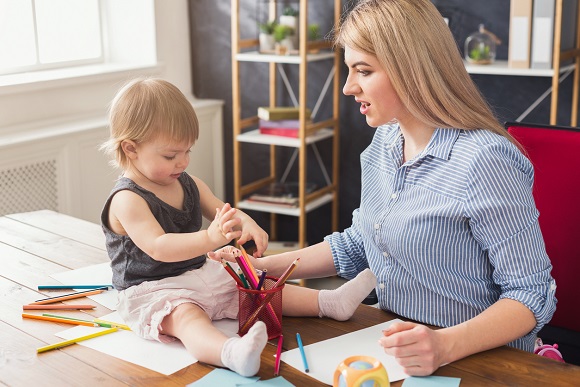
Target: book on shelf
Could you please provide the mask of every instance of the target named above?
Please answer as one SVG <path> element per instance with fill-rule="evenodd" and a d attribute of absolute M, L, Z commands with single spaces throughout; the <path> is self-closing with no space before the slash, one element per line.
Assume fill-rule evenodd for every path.
<path fill-rule="evenodd" d="M 261 134 L 270 135 L 280 136 L 284 137 L 297 138 L 299 137 L 299 129 L 291 128 L 265 128 L 261 127 L 260 126 L 259 131 Z"/>
<path fill-rule="evenodd" d="M 291 183 L 273 183 L 258 190 L 246 198 L 247 201 L 290 207 L 297 207 L 299 203 L 298 193 L 299 189 L 298 183 L 289 182 Z M 313 192 L 316 188 L 316 184 L 312 183 L 306 183 L 306 194 Z"/>
<path fill-rule="evenodd" d="M 532 18 L 532 0 L 511 0 L 510 5 L 509 43 L 508 52 L 508 68 L 530 68 L 530 62 Z"/>
<path fill-rule="evenodd" d="M 531 58 L 531 68 L 540 69 L 553 69 L 553 47 L 555 35 L 555 0 L 534 0 L 533 5 L 532 37 Z M 575 48 L 577 4 L 577 0 L 563 0 L 562 5 L 561 40 L 560 50 L 565 51 Z M 562 64 L 570 63 L 572 61 L 567 61 Z"/>
<path fill-rule="evenodd" d="M 296 107 L 283 107 L 277 106 L 275 107 L 258 107 L 257 115 L 261 119 L 270 121 L 279 120 L 284 120 L 299 119 L 300 108 Z M 306 115 L 306 119 L 310 119 L 311 110 L 307 108 L 305 109 Z"/>
<path fill-rule="evenodd" d="M 261 134 L 281 136 L 294 138 L 298 138 L 300 123 L 299 119 L 285 120 L 267 120 L 259 119 L 259 130 Z"/>

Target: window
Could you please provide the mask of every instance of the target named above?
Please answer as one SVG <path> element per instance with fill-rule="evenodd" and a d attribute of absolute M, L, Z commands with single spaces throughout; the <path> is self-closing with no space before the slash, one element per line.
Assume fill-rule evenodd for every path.
<path fill-rule="evenodd" d="M 0 0 L 0 74 L 8 74 L 85 64 L 99 63 L 103 62 L 103 41 L 102 37 L 100 0 Z"/>

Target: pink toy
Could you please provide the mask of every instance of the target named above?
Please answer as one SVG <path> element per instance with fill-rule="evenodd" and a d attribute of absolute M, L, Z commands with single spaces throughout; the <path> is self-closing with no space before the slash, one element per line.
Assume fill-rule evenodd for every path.
<path fill-rule="evenodd" d="M 552 345 L 544 344 L 539 337 L 536 342 L 534 353 L 538 355 L 546 357 L 561 362 L 565 362 L 562 355 L 558 349 L 558 345 L 556 344 Z"/>

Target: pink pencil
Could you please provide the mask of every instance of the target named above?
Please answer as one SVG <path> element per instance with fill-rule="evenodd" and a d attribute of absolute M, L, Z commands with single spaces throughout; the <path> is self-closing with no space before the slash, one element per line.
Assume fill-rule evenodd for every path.
<path fill-rule="evenodd" d="M 277 376 L 279 375 L 280 364 L 281 356 L 281 352 L 283 344 L 283 337 L 282 333 L 279 337 L 277 347 L 276 357 L 275 364 L 275 370 L 274 375 Z"/>
<path fill-rule="evenodd" d="M 93 309 L 96 307 L 92 305 L 68 304 L 63 304 L 61 305 L 23 305 L 23 310 L 55 310 L 72 309 L 76 310 L 85 309 Z"/>

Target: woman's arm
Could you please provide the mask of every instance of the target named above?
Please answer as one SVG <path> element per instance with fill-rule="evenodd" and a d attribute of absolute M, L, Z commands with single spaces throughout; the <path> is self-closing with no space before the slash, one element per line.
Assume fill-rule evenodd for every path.
<path fill-rule="evenodd" d="M 394 356 L 403 367 L 407 374 L 416 376 L 429 375 L 441 366 L 473 354 L 504 345 L 530 332 L 536 325 L 534 314 L 524 305 L 517 301 L 509 299 L 501 299 L 477 316 L 458 325 L 437 330 L 433 330 L 423 325 L 409 322 L 392 324 L 379 341 L 387 354 Z"/>

